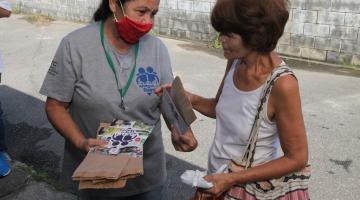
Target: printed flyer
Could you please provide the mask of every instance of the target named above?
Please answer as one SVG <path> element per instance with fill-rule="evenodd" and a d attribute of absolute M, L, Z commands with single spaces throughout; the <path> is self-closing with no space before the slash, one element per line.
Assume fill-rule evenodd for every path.
<path fill-rule="evenodd" d="M 103 154 L 113 155 L 117 155 L 120 153 L 126 153 L 130 154 L 135 157 L 142 156 L 142 147 L 148 137 L 151 133 L 154 127 L 153 125 L 149 125 L 138 121 L 133 121 L 117 120 L 109 126 L 104 126 L 99 129 L 97 138 L 109 142 L 105 148 L 93 150 L 94 151 L 99 151 Z"/>

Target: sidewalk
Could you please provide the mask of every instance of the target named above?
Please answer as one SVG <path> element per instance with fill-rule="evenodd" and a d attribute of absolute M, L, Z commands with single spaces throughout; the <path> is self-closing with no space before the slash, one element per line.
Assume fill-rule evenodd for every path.
<path fill-rule="evenodd" d="M 52 186 L 44 182 L 39 182 L 35 180 L 31 175 L 30 177 L 31 171 L 30 173 L 29 167 L 22 163 L 15 161 L 11 163 L 12 165 L 12 172 L 6 177 L 0 179 L 0 199 L 3 200 L 64 200 L 76 200 L 77 197 L 69 193 L 59 191 Z"/>
<path fill-rule="evenodd" d="M 35 169 L 49 174 L 49 178 L 54 179 L 58 177 L 62 158 L 63 140 L 49 124 L 44 113 L 44 98 L 38 92 L 53 56 L 62 37 L 73 30 L 85 25 L 62 21 L 55 21 L 45 26 L 37 26 L 26 21 L 22 15 L 14 15 L 10 18 L 0 20 L 0 48 L 2 52 L 6 67 L 3 78 L 4 84 L 0 86 L 0 97 L 5 113 L 9 152 L 14 159 L 22 162 Z M 310 190 L 312 200 L 330 199 L 357 200 L 360 195 L 359 187 L 360 183 L 360 128 L 358 124 L 360 120 L 360 73 L 356 71 L 316 64 L 307 61 L 285 60 L 295 69 L 300 85 L 304 118 L 309 137 L 310 159 L 313 169 Z M 221 51 L 209 49 L 204 45 L 193 42 L 180 41 L 166 38 L 161 38 L 168 48 L 172 61 L 174 75 L 179 75 L 182 79 L 187 90 L 210 98 L 215 95 L 225 69 L 225 61 L 221 55 Z M 165 126 L 163 135 L 167 157 L 168 179 L 168 196 L 170 200 L 178 200 L 187 199 L 192 195 L 193 189 L 181 183 L 179 176 L 185 169 L 206 168 L 208 150 L 215 131 L 215 121 L 198 114 L 198 119 L 192 127 L 200 146 L 192 153 L 180 153 L 175 151 L 171 144 L 170 135 Z M 0 195 L 0 200 L 45 199 L 70 199 L 74 197 L 66 193 L 58 193 L 52 188 L 41 183 L 37 183 L 28 179 L 26 173 L 15 177 L 16 169 L 12 175 L 5 179 L 0 179 L 0 192 L 9 189 L 17 189 L 9 196 L 5 197 Z M 19 188 L 8 185 L 12 181 L 18 181 Z"/>

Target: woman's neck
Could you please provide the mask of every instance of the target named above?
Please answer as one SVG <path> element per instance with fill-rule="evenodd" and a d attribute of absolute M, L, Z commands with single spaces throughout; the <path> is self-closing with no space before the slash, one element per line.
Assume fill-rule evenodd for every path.
<path fill-rule="evenodd" d="M 261 54 L 257 52 L 250 52 L 245 58 L 241 59 L 241 61 L 240 65 L 246 68 L 247 71 L 252 71 L 255 73 L 267 73 L 269 72 L 281 63 L 281 59 L 276 53 L 272 52 L 265 54 Z"/>
<path fill-rule="evenodd" d="M 234 74 L 234 84 L 240 89 L 245 91 L 249 91 L 259 87 L 262 83 L 263 84 L 267 77 L 275 67 L 279 66 L 281 62 L 281 58 L 275 53 L 272 52 L 267 54 L 262 54 L 254 53 L 250 54 L 239 63 L 238 64 Z"/>
<path fill-rule="evenodd" d="M 119 53 L 124 53 L 128 52 L 132 45 L 125 42 L 120 38 L 117 32 L 116 26 L 114 21 L 112 17 L 109 17 L 105 22 L 104 31 L 106 39 L 110 42 L 111 45 L 117 49 Z"/>

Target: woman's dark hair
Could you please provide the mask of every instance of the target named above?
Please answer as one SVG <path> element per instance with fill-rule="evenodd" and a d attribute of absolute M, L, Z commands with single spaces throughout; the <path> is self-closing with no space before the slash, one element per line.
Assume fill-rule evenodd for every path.
<path fill-rule="evenodd" d="M 215 30 L 221 33 L 236 33 L 241 36 L 245 46 L 260 53 L 267 53 L 274 50 L 279 39 L 283 35 L 284 28 L 289 16 L 287 0 L 218 0 L 212 11 L 211 18 L 211 23 Z"/>
<path fill-rule="evenodd" d="M 105 21 L 111 14 L 112 16 L 112 11 L 110 9 L 109 4 L 109 0 L 102 0 L 101 4 L 95 12 L 93 16 L 93 20 L 96 21 Z M 120 6 L 119 1 L 124 5 L 125 2 L 130 0 L 116 0 L 119 6 Z"/>

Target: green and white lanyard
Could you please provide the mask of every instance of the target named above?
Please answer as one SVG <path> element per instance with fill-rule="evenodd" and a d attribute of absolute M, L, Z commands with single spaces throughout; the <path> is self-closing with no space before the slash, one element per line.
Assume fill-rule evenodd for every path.
<path fill-rule="evenodd" d="M 136 43 L 134 50 L 135 54 L 135 61 L 126 85 L 122 88 L 118 90 L 119 94 L 121 98 L 121 102 L 120 107 L 121 108 L 124 110 L 125 110 L 124 100 L 124 96 L 125 96 L 132 82 L 134 75 L 134 74 L 136 67 L 136 62 L 138 55 L 139 47 L 139 43 L 140 42 Z M 107 60 L 109 65 L 111 69 L 114 74 L 117 86 L 119 85 L 119 79 L 115 69 L 115 67 L 110 55 L 105 48 L 104 41 L 104 21 L 101 22 L 100 31 L 101 43 Z"/>

